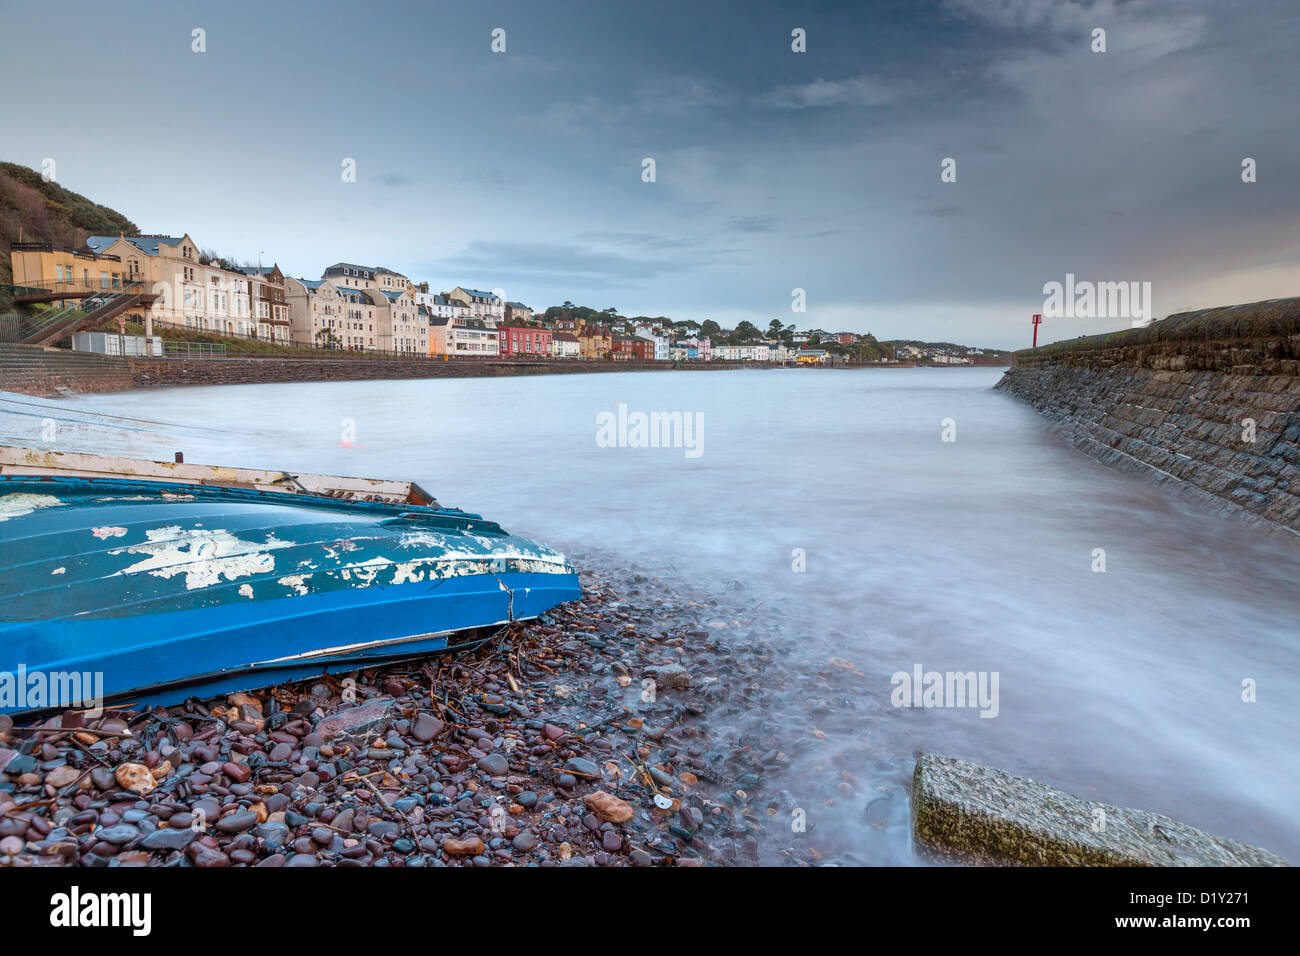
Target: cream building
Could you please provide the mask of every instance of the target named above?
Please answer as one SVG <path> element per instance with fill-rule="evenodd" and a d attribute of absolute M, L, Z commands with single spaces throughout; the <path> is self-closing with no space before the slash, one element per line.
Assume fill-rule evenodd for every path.
<path fill-rule="evenodd" d="M 293 345 L 315 347 L 330 347 L 359 350 L 365 347 L 366 336 L 364 321 L 347 317 L 348 299 L 330 281 L 286 278 L 285 284 L 292 322 L 291 341 Z"/>
<path fill-rule="evenodd" d="M 92 236 L 87 239 L 88 247 L 99 257 L 118 257 L 123 281 L 142 281 L 155 296 L 150 305 L 127 313 L 128 320 L 144 321 L 146 335 L 152 335 L 153 322 L 200 331 L 249 336 L 255 334 L 256 325 L 251 306 L 252 279 L 241 272 L 227 270 L 201 256 L 195 242 L 187 234 L 179 237 L 157 236 Z"/>
<path fill-rule="evenodd" d="M 421 319 L 418 306 L 412 293 L 404 289 L 400 291 L 369 289 L 367 293 L 376 304 L 376 324 L 379 328 L 378 341 L 379 350 L 429 355 L 429 327 L 427 318 Z"/>
<path fill-rule="evenodd" d="M 453 291 L 444 294 L 447 298 L 456 300 L 469 310 L 470 317 L 480 319 L 493 328 L 504 321 L 505 304 L 501 298 L 492 292 L 465 288 L 458 286 Z"/>
<path fill-rule="evenodd" d="M 343 314 L 342 329 L 336 333 L 342 341 L 342 347 L 351 350 L 373 351 L 390 346 L 379 344 L 383 339 L 382 321 L 379 317 L 380 309 L 367 290 L 354 288 L 335 287 L 342 301 Z"/>
<path fill-rule="evenodd" d="M 497 357 L 499 353 L 499 337 L 496 331 L 490 328 L 481 320 L 465 317 L 452 318 L 429 316 L 427 320 L 429 328 L 429 354 L 436 356 L 460 356 Z"/>
<path fill-rule="evenodd" d="M 414 296 L 415 290 L 408 278 L 384 267 L 369 267 L 344 262 L 340 262 L 325 268 L 322 278 L 330 281 L 338 288 L 376 289 L 382 291 L 408 292 Z"/>

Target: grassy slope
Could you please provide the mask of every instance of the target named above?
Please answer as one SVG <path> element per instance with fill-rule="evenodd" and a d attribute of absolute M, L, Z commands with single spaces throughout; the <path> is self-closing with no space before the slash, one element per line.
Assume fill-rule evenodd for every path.
<path fill-rule="evenodd" d="M 0 286 L 12 282 L 10 246 L 19 240 L 31 242 L 56 242 L 78 247 L 83 246 L 87 236 L 94 234 L 138 234 L 139 228 L 123 215 L 53 182 L 45 182 L 37 171 L 12 163 L 0 162 Z"/>
<path fill-rule="evenodd" d="M 1260 338 L 1274 336 L 1291 336 L 1300 334 L 1300 298 L 1286 298 L 1239 305 L 1212 308 L 1175 314 L 1143 327 L 1064 340 L 1040 347 L 1037 351 L 1021 350 L 1024 354 L 1051 355 L 1074 351 L 1149 344 L 1161 341 L 1200 341 Z"/>

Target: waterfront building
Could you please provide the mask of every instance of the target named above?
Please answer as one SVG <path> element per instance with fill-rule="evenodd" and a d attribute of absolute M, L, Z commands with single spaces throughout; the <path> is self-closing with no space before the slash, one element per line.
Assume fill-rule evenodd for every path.
<path fill-rule="evenodd" d="M 428 343 L 429 354 L 437 356 L 494 357 L 499 356 L 499 336 L 497 331 L 489 328 L 482 320 L 459 316 L 429 316 L 428 321 L 429 332 Z"/>
<path fill-rule="evenodd" d="M 291 305 L 287 299 L 285 277 L 276 264 L 270 267 L 244 267 L 236 270 L 249 278 L 249 294 L 257 338 L 278 344 L 289 344 L 292 332 Z"/>
<path fill-rule="evenodd" d="M 533 311 L 523 303 L 511 301 L 505 304 L 504 313 L 504 321 L 512 323 L 527 323 L 533 321 Z"/>
<path fill-rule="evenodd" d="M 379 310 L 368 290 L 356 287 L 336 286 L 343 310 L 343 330 L 339 336 L 345 340 L 344 348 L 363 351 L 375 351 L 381 348 L 381 331 L 377 326 Z"/>
<path fill-rule="evenodd" d="M 594 323 L 582 323 L 576 333 L 580 343 L 580 356 L 585 359 L 610 359 L 613 349 L 613 338 L 610 329 L 606 326 Z"/>
<path fill-rule="evenodd" d="M 468 308 L 460 305 L 451 299 L 445 294 L 428 292 L 428 283 L 422 283 L 414 295 L 417 305 L 425 307 L 432 318 L 447 318 L 470 317 Z"/>
<path fill-rule="evenodd" d="M 54 290 L 59 286 L 66 286 L 69 292 L 97 289 L 106 290 L 121 288 L 123 266 L 118 255 L 101 254 L 56 243 L 14 243 L 11 248 L 11 268 L 14 285 L 27 285 Z"/>
<path fill-rule="evenodd" d="M 642 326 L 637 326 L 633 333 L 650 340 L 654 344 L 653 355 L 653 360 L 665 361 L 669 359 L 669 338 L 665 330 L 656 327 Z"/>
<path fill-rule="evenodd" d="M 175 327 L 232 335 L 253 335 L 257 332 L 251 305 L 252 279 L 241 272 L 227 269 L 199 252 L 197 244 L 187 234 L 180 236 L 90 236 L 86 243 L 95 256 L 118 258 L 121 282 L 142 282 L 153 295 L 152 301 L 129 310 L 125 315 L 126 320 L 144 322 L 146 336 L 152 336 L 153 323 L 158 322 Z"/>
<path fill-rule="evenodd" d="M 454 299 L 468 309 L 469 316 L 484 321 L 489 327 L 494 327 L 504 321 L 504 301 L 492 292 L 465 288 L 458 286 L 449 293 L 443 293 L 450 299 Z"/>
<path fill-rule="evenodd" d="M 346 328 L 344 297 L 330 281 L 287 277 L 284 282 L 286 300 L 289 305 L 291 322 L 290 343 L 296 346 L 345 348 L 360 347 L 363 333 L 357 329 Z"/>
<path fill-rule="evenodd" d="M 575 359 L 581 356 L 581 344 L 576 336 L 569 332 L 556 331 L 552 333 L 551 350 L 552 357 L 559 359 Z"/>
<path fill-rule="evenodd" d="M 553 334 L 550 330 L 525 326 L 501 324 L 497 326 L 499 342 L 499 352 L 502 357 L 550 357 L 551 345 Z"/>
<path fill-rule="evenodd" d="M 415 299 L 409 291 L 410 284 L 405 282 L 405 288 L 400 290 L 374 288 L 363 290 L 375 304 L 375 323 L 377 327 L 377 341 L 379 350 L 422 355 L 429 355 L 429 326 L 427 318 L 421 319 Z"/>
<path fill-rule="evenodd" d="M 344 262 L 340 262 L 327 267 L 322 274 L 322 278 L 330 281 L 338 288 L 377 289 L 381 291 L 408 292 L 414 294 L 414 289 L 408 278 L 385 267 L 373 267 Z"/>

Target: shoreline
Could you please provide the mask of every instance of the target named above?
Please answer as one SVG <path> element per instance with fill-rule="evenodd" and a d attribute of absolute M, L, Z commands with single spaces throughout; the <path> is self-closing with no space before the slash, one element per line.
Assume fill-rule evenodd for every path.
<path fill-rule="evenodd" d="M 635 866 L 1004 865 L 1010 862 L 1095 863 L 1098 853 L 1135 854 L 1120 836 L 1101 838 L 1079 829 L 1079 813 L 1059 821 L 1029 809 L 1066 802 L 1164 823 L 1185 835 L 1186 852 L 1236 853 L 1228 862 L 1273 865 L 1283 861 L 1266 850 L 1220 838 L 1160 815 L 1095 803 L 1002 771 L 928 754 L 890 752 L 876 721 L 911 718 L 911 709 L 891 710 L 862 691 L 868 676 L 842 657 L 799 666 L 777 611 L 746 595 L 737 582 L 717 593 L 622 569 L 582 571 L 584 598 L 512 627 L 482 647 L 464 654 L 428 657 L 143 712 L 118 709 L 90 721 L 71 711 L 30 727 L 0 716 L 0 866 Z M 943 792 L 917 831 L 917 782 L 927 759 L 1006 781 L 1019 795 L 992 811 L 969 803 L 965 785 Z M 826 747 L 827 732 L 850 745 Z"/>
<path fill-rule="evenodd" d="M 763 825 L 731 767 L 742 752 L 716 756 L 725 735 L 704 718 L 728 693 L 715 674 L 758 680 L 781 652 L 766 642 L 714 640 L 699 619 L 735 610 L 703 594 L 685 597 L 653 578 L 584 572 L 584 598 L 510 631 L 479 650 L 368 669 L 355 674 L 355 703 L 341 700 L 342 674 L 143 713 L 111 710 L 93 721 L 69 712 L 30 729 L 0 721 L 0 864 L 134 866 L 751 865 L 760 862 Z"/>
<path fill-rule="evenodd" d="M 448 378 L 467 378 L 564 374 L 598 374 L 624 372 L 701 372 L 768 369 L 827 371 L 852 371 L 921 368 L 963 369 L 1008 367 L 1004 365 L 918 365 L 910 362 L 795 365 L 767 362 L 704 362 L 689 363 L 573 360 L 517 361 L 458 360 L 447 362 L 429 358 L 330 358 L 232 357 L 203 359 L 123 357 L 0 344 L 0 390 L 47 398 L 70 394 L 106 393 L 151 388 L 217 385 L 297 383 Z"/>

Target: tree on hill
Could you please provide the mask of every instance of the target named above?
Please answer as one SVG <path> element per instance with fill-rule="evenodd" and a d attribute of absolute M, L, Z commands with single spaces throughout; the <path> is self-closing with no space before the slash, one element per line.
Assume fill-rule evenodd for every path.
<path fill-rule="evenodd" d="M 711 319 L 707 319 L 700 325 L 699 332 L 700 336 L 711 339 L 716 339 L 721 331 L 721 328 L 718 323 Z"/>
<path fill-rule="evenodd" d="M 727 338 L 728 344 L 740 344 L 749 341 L 762 338 L 763 334 L 752 323 L 747 320 L 742 320 Z"/>
<path fill-rule="evenodd" d="M 53 242 L 82 249 L 89 235 L 139 234 L 139 228 L 123 215 L 53 182 L 46 182 L 37 171 L 14 163 L 0 162 L 0 285 L 12 282 L 10 251 L 14 242 Z"/>

